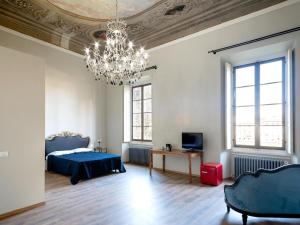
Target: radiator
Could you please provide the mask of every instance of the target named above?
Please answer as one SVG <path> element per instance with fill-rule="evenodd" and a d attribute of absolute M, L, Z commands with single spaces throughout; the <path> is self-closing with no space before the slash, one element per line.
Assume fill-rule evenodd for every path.
<path fill-rule="evenodd" d="M 144 148 L 130 147 L 129 150 L 129 162 L 131 163 L 145 165 L 149 165 L 149 148 Z"/>
<path fill-rule="evenodd" d="M 245 172 L 255 172 L 259 169 L 275 169 L 279 167 L 289 163 L 290 162 L 286 159 L 276 158 L 262 156 L 240 155 L 233 155 L 234 165 L 234 177 L 236 178 L 238 177 Z"/>

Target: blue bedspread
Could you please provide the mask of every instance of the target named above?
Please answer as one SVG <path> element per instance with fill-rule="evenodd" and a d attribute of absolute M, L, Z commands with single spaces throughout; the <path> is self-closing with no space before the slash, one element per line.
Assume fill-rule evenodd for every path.
<path fill-rule="evenodd" d="M 118 170 L 121 173 L 126 172 L 125 168 L 120 156 L 115 154 L 111 154 L 95 152 L 82 152 L 76 153 L 63 155 L 59 156 L 49 155 L 47 161 L 47 167 L 48 171 L 51 171 L 71 176 L 70 180 L 73 185 L 78 183 L 82 179 L 87 179 L 108 173 L 114 170 Z"/>

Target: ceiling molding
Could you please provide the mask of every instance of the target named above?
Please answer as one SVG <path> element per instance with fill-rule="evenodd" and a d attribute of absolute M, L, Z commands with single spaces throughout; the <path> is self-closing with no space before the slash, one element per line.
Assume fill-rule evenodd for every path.
<path fill-rule="evenodd" d="M 203 30 L 272 6 L 285 1 L 286 0 L 183 0 L 162 0 L 147 9 L 133 16 L 126 18 L 128 34 L 130 39 L 137 45 L 141 45 L 147 48 L 152 48 Z M 19 32 L 80 54 L 83 54 L 83 49 L 96 39 L 103 43 L 103 37 L 95 37 L 94 33 L 105 31 L 106 27 L 106 20 L 88 18 L 69 12 L 54 5 L 47 0 L 2 0 L 0 3 L 0 25 L 1 25 Z M 185 5 L 184 9 L 174 15 L 165 16 L 165 12 L 179 5 Z"/>
<path fill-rule="evenodd" d="M 204 35 L 217 30 L 222 29 L 227 27 L 256 17 L 285 7 L 293 4 L 297 3 L 297 0 L 292 0 L 294 1 L 286 1 L 270 7 L 252 13 L 223 23 L 203 30 L 197 32 L 183 37 L 152 48 L 148 49 L 149 53 L 174 45 L 178 44 L 185 41 Z"/>
<path fill-rule="evenodd" d="M 58 46 L 47 42 L 36 38 L 19 32 L 6 27 L 0 25 L 0 34 L 3 30 L 3 32 L 14 35 L 14 36 L 34 42 L 42 46 L 43 46 L 55 49 L 56 50 L 69 54 L 73 56 L 79 57 L 80 59 L 84 59 L 84 55 L 80 54 L 75 52 Z"/>

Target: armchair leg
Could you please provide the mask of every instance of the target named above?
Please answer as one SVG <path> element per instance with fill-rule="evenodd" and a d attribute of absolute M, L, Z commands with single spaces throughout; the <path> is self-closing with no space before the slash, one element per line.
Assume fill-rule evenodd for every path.
<path fill-rule="evenodd" d="M 230 208 L 227 204 L 227 213 L 229 213 L 230 212 Z"/>
<path fill-rule="evenodd" d="M 247 225 L 247 220 L 248 216 L 245 214 L 242 215 L 243 225 Z"/>

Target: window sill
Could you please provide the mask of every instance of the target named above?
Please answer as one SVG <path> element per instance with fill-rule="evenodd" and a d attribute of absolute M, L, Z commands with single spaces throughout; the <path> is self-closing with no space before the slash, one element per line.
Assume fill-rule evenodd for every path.
<path fill-rule="evenodd" d="M 232 149 L 232 153 L 235 154 L 246 154 L 253 155 L 270 156 L 275 156 L 287 158 L 291 158 L 292 156 L 293 155 L 289 153 L 285 150 L 277 150 L 267 149 L 269 150 L 263 149 L 259 149 L 243 148 L 233 147 Z"/>
<path fill-rule="evenodd" d="M 131 145 L 133 145 L 138 146 L 136 145 L 140 146 L 153 147 L 153 143 L 151 142 L 136 141 L 132 141 L 128 143 Z"/>

